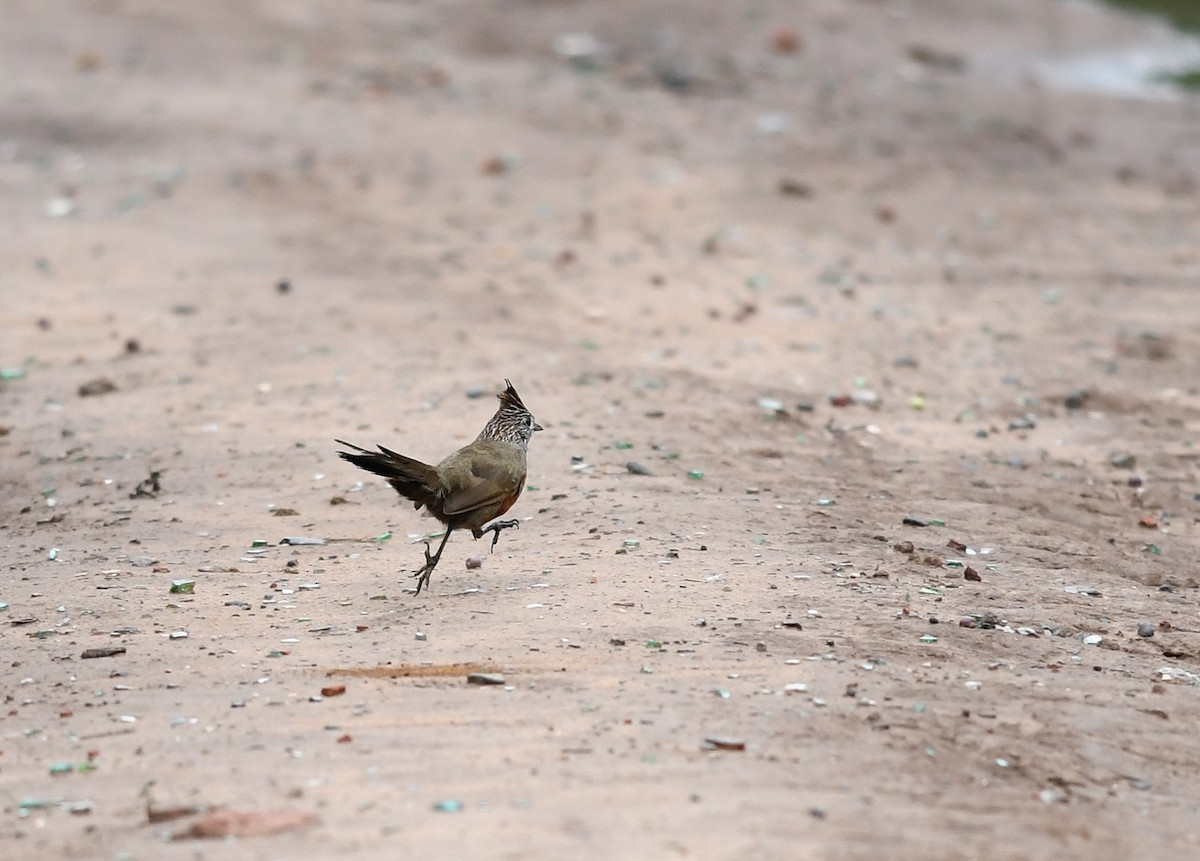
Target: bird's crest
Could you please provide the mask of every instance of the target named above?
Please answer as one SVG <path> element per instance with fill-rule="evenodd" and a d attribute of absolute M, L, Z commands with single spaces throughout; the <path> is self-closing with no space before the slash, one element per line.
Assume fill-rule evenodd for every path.
<path fill-rule="evenodd" d="M 525 449 L 533 432 L 543 430 L 525 406 L 510 380 L 505 379 L 506 388 L 497 395 L 501 406 L 479 435 L 479 439 L 503 440 Z"/>
<path fill-rule="evenodd" d="M 519 410 L 525 412 L 529 412 L 523 403 L 519 395 L 513 386 L 510 380 L 505 378 L 506 388 L 501 392 L 497 396 L 503 407 Z"/>

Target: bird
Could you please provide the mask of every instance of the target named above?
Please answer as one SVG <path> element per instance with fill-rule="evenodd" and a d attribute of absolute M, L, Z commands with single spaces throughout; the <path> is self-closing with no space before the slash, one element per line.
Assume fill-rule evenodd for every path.
<path fill-rule="evenodd" d="M 414 594 L 419 595 L 423 587 L 428 591 L 431 574 L 439 562 L 450 535 L 456 530 L 469 529 L 476 540 L 492 531 L 491 551 L 495 548 L 503 529 L 519 527 L 519 520 L 497 520 L 513 506 L 523 491 L 527 475 L 527 450 L 532 434 L 543 429 L 525 406 L 510 380 L 505 379 L 506 388 L 497 395 L 501 405 L 474 441 L 454 452 L 433 466 L 380 446 L 374 451 L 337 439 L 336 443 L 352 450 L 336 452 L 341 458 L 358 467 L 385 478 L 401 497 L 412 502 L 416 510 L 423 508 L 446 527 L 438 550 L 431 555 L 429 542 L 425 543 L 425 562 L 411 575 L 418 580 Z"/>

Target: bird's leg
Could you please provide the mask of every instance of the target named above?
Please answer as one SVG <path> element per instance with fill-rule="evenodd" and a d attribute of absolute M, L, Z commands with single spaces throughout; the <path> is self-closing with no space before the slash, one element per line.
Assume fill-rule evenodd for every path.
<path fill-rule="evenodd" d="M 485 534 L 489 532 L 493 532 L 493 537 L 490 549 L 490 552 L 494 550 L 499 538 L 501 530 L 509 528 L 519 528 L 519 521 L 515 519 L 496 521 L 483 529 L 475 530 L 473 534 L 476 539 L 480 538 Z"/>
<path fill-rule="evenodd" d="M 427 589 L 432 572 L 438 563 L 452 530 L 447 528 L 436 553 L 431 556 L 429 542 L 426 542 L 424 548 L 425 562 L 412 576 L 418 579 L 415 594 L 419 594 L 423 586 Z"/>

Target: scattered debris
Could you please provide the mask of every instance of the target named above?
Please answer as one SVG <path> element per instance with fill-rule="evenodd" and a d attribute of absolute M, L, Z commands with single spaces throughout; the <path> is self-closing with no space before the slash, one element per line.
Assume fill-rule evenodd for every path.
<path fill-rule="evenodd" d="M 961 73 L 967 69 L 967 60 L 960 54 L 930 47 L 925 45 L 916 44 L 909 46 L 906 53 L 909 59 L 924 66 L 947 72 Z"/>
<path fill-rule="evenodd" d="M 78 388 L 78 393 L 80 397 L 88 397 L 104 395 L 113 392 L 117 390 L 117 385 L 109 379 L 104 377 L 94 379 L 83 384 Z"/>
<path fill-rule="evenodd" d="M 99 647 L 86 649 L 81 655 L 81 659 L 91 659 L 111 657 L 124 654 L 127 652 L 126 647 L 116 646 L 111 647 Z"/>
<path fill-rule="evenodd" d="M 241 811 L 226 809 L 218 809 L 205 814 L 187 828 L 172 835 L 172 840 L 241 838 L 272 835 L 314 824 L 317 820 L 316 812 L 304 810 Z"/>
<path fill-rule="evenodd" d="M 1064 406 L 1070 410 L 1078 410 L 1083 409 L 1086 403 L 1092 397 L 1092 390 L 1087 388 L 1080 388 L 1070 391 L 1064 398 Z"/>
<path fill-rule="evenodd" d="M 133 492 L 129 494 L 129 498 L 156 498 L 161 491 L 160 479 L 161 475 L 161 471 L 157 470 L 152 470 L 149 474 L 149 476 L 138 483 Z"/>
<path fill-rule="evenodd" d="M 1132 470 L 1136 464 L 1136 457 L 1132 453 L 1120 451 L 1110 453 L 1108 460 L 1110 465 L 1114 468 Z"/>
<path fill-rule="evenodd" d="M 793 55 L 802 49 L 804 44 L 802 36 L 793 28 L 781 27 L 772 33 L 770 41 L 771 49 L 776 53 L 782 55 Z"/>
<path fill-rule="evenodd" d="M 746 750 L 746 742 L 742 739 L 733 737 L 715 736 L 705 738 L 703 748 L 709 750 L 742 751 Z"/>
<path fill-rule="evenodd" d="M 205 808 L 199 805 L 185 805 L 155 806 L 151 801 L 147 799 L 146 810 L 147 822 L 153 824 L 177 820 L 204 812 Z"/>
<path fill-rule="evenodd" d="M 784 196 L 795 197 L 805 199 L 810 199 L 816 196 L 815 189 L 810 185 L 801 181 L 789 178 L 784 178 L 779 181 L 777 187 L 778 193 Z"/>

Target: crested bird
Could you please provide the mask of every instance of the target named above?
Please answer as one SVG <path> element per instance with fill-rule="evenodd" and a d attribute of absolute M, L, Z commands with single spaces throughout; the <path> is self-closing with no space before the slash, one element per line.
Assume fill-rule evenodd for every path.
<path fill-rule="evenodd" d="M 527 476 L 527 447 L 532 434 L 543 429 L 526 407 L 510 381 L 505 379 L 506 388 L 497 395 L 501 405 L 475 440 L 451 454 L 434 466 L 390 450 L 380 444 L 375 452 L 341 440 L 335 441 L 353 451 L 338 451 L 340 457 L 360 468 L 384 477 L 400 496 L 412 502 L 416 510 L 423 508 L 446 527 L 437 552 L 431 555 L 429 542 L 425 543 L 425 561 L 413 575 L 417 580 L 415 594 L 428 587 L 431 575 L 441 557 L 450 535 L 457 529 L 469 529 L 476 541 L 489 531 L 493 533 L 491 549 L 495 547 L 503 529 L 519 527 L 519 520 L 494 520 L 507 512 L 521 495 Z"/>

